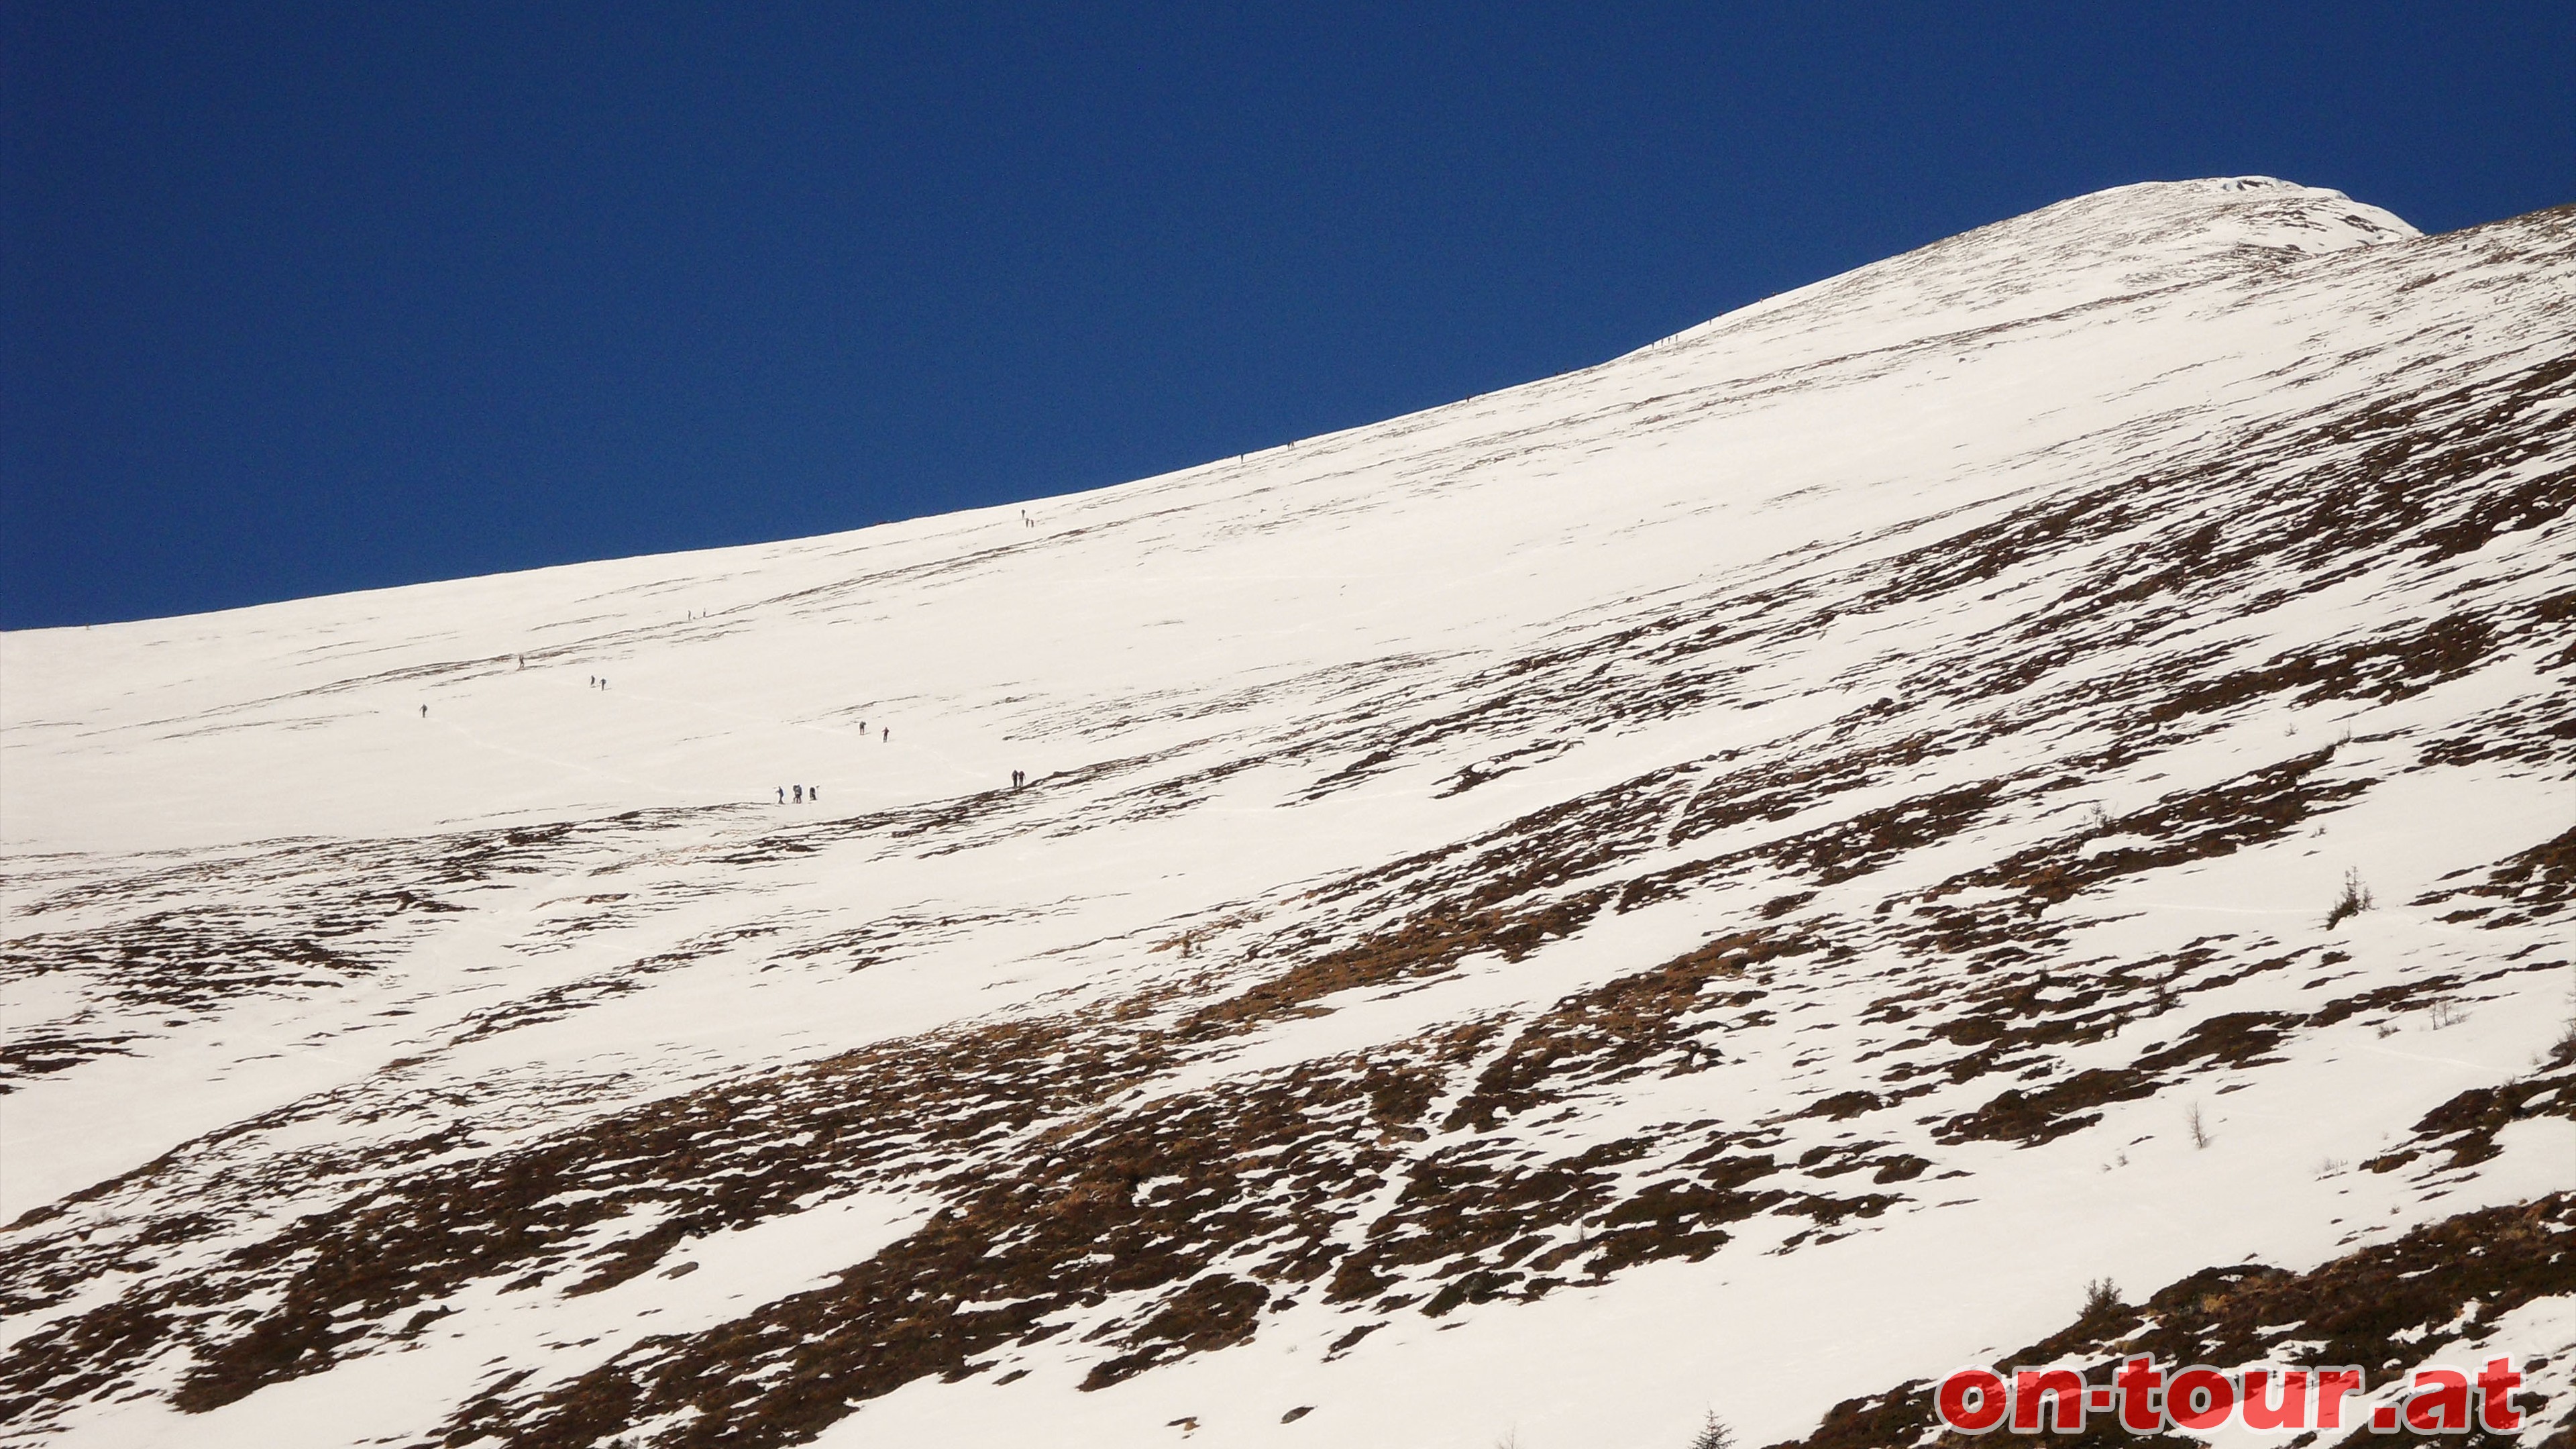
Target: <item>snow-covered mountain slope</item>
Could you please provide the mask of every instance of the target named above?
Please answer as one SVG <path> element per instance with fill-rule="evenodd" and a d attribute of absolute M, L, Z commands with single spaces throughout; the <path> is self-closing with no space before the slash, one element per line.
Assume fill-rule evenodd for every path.
<path fill-rule="evenodd" d="M 2566 1442 L 2576 1403 L 2576 946 L 2576 207 L 2432 237 L 2336 193 L 2246 178 L 2130 187 L 2066 203 L 1773 299 L 1587 371 L 1121 488 L 808 540 L 1 639 L 5 958 L 0 960 L 0 1422 L 18 1443 L 209 1445 L 988 1444 L 1679 1445 L 1712 1407 L 1752 1442 L 1911 1443 L 1925 1377 L 2044 1341 L 2070 1353 L 2143 1332 L 2241 1358 L 2315 1340 L 2378 1371 L 2477 1345 L 2538 1356 L 2529 1442 Z M 2103 1276 L 2135 1307 L 2085 1308 Z"/>

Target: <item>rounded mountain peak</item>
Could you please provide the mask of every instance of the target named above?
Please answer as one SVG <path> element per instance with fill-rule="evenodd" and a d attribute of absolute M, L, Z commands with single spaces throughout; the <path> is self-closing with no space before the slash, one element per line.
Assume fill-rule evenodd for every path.
<path fill-rule="evenodd" d="M 2422 235 L 2403 219 L 2337 191 L 2261 176 L 2134 183 L 2083 195 L 1972 230 L 1739 309 L 1649 347 L 1648 351 L 1766 338 L 1769 353 L 1787 332 L 1812 332 L 1820 345 L 1842 346 L 1859 339 L 1835 334 L 1877 332 L 1885 342 L 1956 328 L 2002 324 L 2166 287 Z"/>
<path fill-rule="evenodd" d="M 2420 236 L 2420 231 L 2388 211 L 2352 200 L 2347 194 L 2261 175 L 2130 184 L 2084 195 L 1938 243 L 1927 251 L 1969 241 L 2034 246 L 2066 257 L 2113 264 L 2185 264 L 2205 260 L 2287 259 Z"/>

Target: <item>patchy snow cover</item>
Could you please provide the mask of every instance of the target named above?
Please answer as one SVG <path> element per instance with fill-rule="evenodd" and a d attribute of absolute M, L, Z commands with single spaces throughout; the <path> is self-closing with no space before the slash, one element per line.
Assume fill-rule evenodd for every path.
<path fill-rule="evenodd" d="M 1584 372 L 1119 488 L 800 541 L 1 638 L 0 1421 L 19 1442 L 82 1444 L 988 1444 L 1681 1445 L 1711 1407 L 1751 1442 L 1912 1443 L 1923 1380 L 2035 1344 L 2073 1360 L 2146 1335 L 2221 1351 L 2537 1354 L 2532 1444 L 2576 1411 L 2576 1010 L 2568 909 L 2576 866 L 2576 214 L 2566 208 L 2434 238 L 2334 192 L 2250 178 L 2131 186 L 2058 205 L 1772 299 Z M 2098 1276 L 2137 1306 L 2082 1319 Z"/>

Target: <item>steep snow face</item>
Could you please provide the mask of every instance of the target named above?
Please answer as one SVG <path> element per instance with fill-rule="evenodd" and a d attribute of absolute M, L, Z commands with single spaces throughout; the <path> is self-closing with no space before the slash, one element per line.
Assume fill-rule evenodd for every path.
<path fill-rule="evenodd" d="M 1749 1435 L 1860 1444 L 1918 1431 L 1919 1377 L 2037 1341 L 2077 1356 L 2133 1331 L 2216 1355 L 2316 1336 L 2352 1361 L 2411 1362 L 2465 1341 L 2551 1357 L 2535 1435 L 2568 1413 L 2576 1303 L 2576 1061 L 2566 903 L 2576 890 L 2576 217 L 2567 208 L 2435 238 L 2334 193 L 2250 178 L 2129 187 L 2045 209 L 1777 298 L 1585 372 L 1120 488 L 786 544 L 605 563 L 132 625 L 0 637 L 0 829 L 8 840 L 0 1114 L 0 1419 L 75 1443 L 355 1444 L 1155 1443 L 1678 1444 L 1712 1405 Z M 2104 1274 L 2139 1305 L 2060 1333 Z M 2361 1295 L 2379 1317 L 2279 1339 Z"/>

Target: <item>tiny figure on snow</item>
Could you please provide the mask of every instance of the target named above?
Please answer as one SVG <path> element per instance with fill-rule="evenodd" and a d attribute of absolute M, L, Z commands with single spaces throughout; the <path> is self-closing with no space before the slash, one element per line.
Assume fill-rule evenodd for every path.
<path fill-rule="evenodd" d="M 804 787 L 801 785 L 793 787 L 793 803 L 803 803 L 804 799 Z"/>

